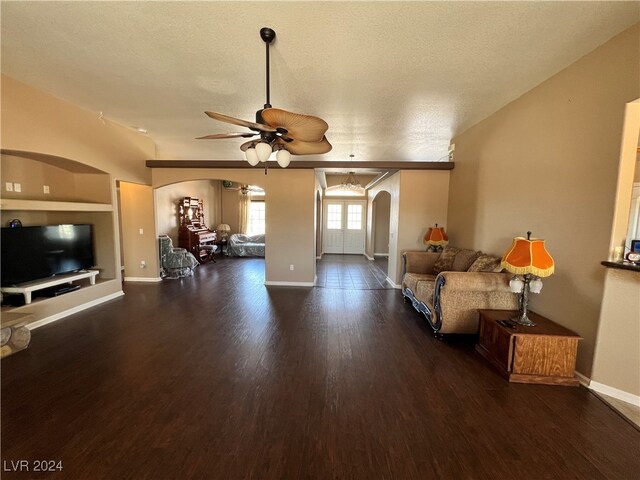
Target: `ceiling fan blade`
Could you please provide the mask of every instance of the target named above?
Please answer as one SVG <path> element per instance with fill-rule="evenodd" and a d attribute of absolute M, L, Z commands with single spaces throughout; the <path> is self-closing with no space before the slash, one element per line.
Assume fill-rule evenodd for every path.
<path fill-rule="evenodd" d="M 216 134 L 208 135 L 200 137 L 196 137 L 196 139 L 213 139 L 236 138 L 240 137 L 245 138 L 249 138 L 258 134 L 251 132 L 237 132 L 233 133 L 221 134 Z"/>
<path fill-rule="evenodd" d="M 205 111 L 205 114 L 211 118 L 220 121 L 240 126 L 243 126 L 255 130 L 267 132 L 276 132 L 276 129 L 268 125 L 261 124 L 240 119 L 235 118 L 224 114 L 209 111 Z"/>
<path fill-rule="evenodd" d="M 278 138 L 277 142 L 283 145 L 285 149 L 289 151 L 293 155 L 308 155 L 328 153 L 332 148 L 332 146 L 328 141 L 324 135 L 320 142 L 306 142 L 298 140 L 294 140 L 291 142 L 285 142 Z"/>
<path fill-rule="evenodd" d="M 318 117 L 294 113 L 285 110 L 273 108 L 266 108 L 261 113 L 262 117 L 267 124 L 275 128 L 279 127 L 287 129 L 287 135 L 297 140 L 305 142 L 321 142 L 328 128 L 328 124 L 325 121 Z"/>

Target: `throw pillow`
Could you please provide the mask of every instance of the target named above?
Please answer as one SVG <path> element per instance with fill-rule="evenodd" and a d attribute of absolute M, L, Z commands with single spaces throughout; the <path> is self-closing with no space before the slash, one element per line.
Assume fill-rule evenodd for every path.
<path fill-rule="evenodd" d="M 436 261 L 433 268 L 433 272 L 437 275 L 439 273 L 443 271 L 451 271 L 455 257 L 460 250 L 460 249 L 453 247 L 445 246 L 441 253 L 439 258 Z"/>
<path fill-rule="evenodd" d="M 501 260 L 499 257 L 490 256 L 490 255 L 481 254 L 473 263 L 468 269 L 467 271 L 472 272 L 489 272 L 500 271 L 499 266 L 500 268 Z"/>
<path fill-rule="evenodd" d="M 467 271 L 469 267 L 473 264 L 480 254 L 480 252 L 468 249 L 462 249 L 456 255 L 452 266 L 452 270 L 462 272 Z"/>

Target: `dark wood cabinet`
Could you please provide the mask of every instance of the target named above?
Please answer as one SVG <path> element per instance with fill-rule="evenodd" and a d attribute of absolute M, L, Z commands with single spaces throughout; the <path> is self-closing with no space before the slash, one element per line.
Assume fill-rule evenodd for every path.
<path fill-rule="evenodd" d="M 581 338 L 575 333 L 534 312 L 529 312 L 529 316 L 536 325 L 531 327 L 517 325 L 514 329 L 503 326 L 499 322 L 517 316 L 517 311 L 495 310 L 480 310 L 480 324 L 479 342 L 475 349 L 496 368 L 511 382 L 526 383 L 537 383 L 555 385 L 579 385 L 575 373 L 575 366 L 578 342 Z"/>
<path fill-rule="evenodd" d="M 179 203 L 178 208 L 178 212 L 180 224 L 179 228 L 178 237 L 179 247 L 187 249 L 190 252 L 202 263 L 213 259 L 213 248 L 217 241 L 217 236 L 216 232 L 211 230 L 205 225 L 204 216 L 204 208 L 203 201 L 199 199 L 191 197 L 184 197 Z"/>

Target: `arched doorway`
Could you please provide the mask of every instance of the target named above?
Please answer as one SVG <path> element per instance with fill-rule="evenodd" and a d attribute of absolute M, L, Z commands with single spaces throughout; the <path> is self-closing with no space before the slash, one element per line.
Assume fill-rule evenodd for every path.
<path fill-rule="evenodd" d="M 390 228 L 391 194 L 385 191 L 380 191 L 373 200 L 372 205 L 372 236 L 373 254 L 376 264 L 388 275 L 388 268 Z"/>

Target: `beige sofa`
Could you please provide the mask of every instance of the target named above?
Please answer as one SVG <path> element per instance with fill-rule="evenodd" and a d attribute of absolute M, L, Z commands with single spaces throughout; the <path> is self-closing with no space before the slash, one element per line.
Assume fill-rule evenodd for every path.
<path fill-rule="evenodd" d="M 404 253 L 404 271 L 402 283 L 402 292 L 406 301 L 410 301 L 416 310 L 424 316 L 437 335 L 454 333 L 473 334 L 478 333 L 478 309 L 518 309 L 518 295 L 511 292 L 509 286 L 511 274 L 501 273 L 500 259 L 480 252 L 447 246 L 440 252 L 410 251 Z"/>

